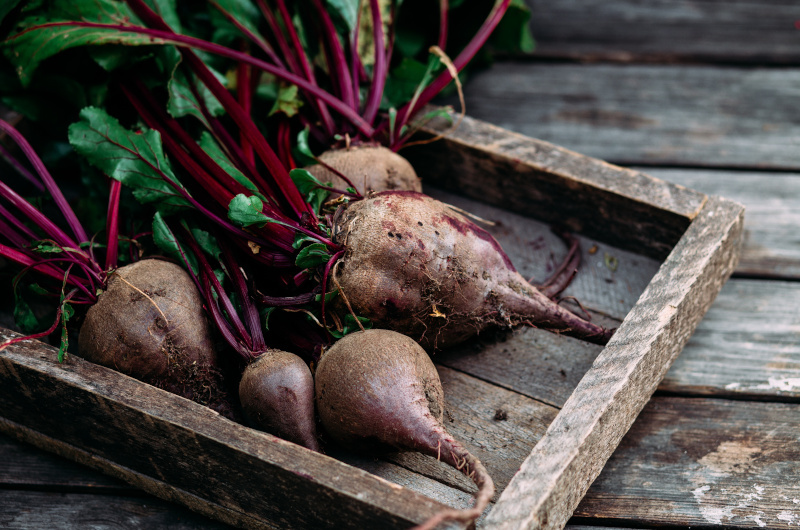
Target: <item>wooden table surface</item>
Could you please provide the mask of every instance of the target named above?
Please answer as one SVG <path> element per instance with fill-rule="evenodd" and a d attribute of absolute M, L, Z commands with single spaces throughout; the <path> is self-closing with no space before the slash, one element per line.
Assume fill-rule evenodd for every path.
<path fill-rule="evenodd" d="M 652 399 L 575 512 L 569 527 L 651 528 L 657 526 L 719 528 L 800 528 L 800 225 L 800 29 L 800 7 L 789 1 L 763 0 L 756 2 L 595 0 L 527 1 L 534 11 L 532 25 L 539 47 L 530 57 L 505 58 L 470 80 L 466 87 L 467 112 L 470 116 L 705 192 L 737 200 L 747 206 L 745 240 L 741 263 Z M 0 436 L 0 528 L 28 529 L 73 528 L 142 528 L 213 529 L 226 527 L 76 464 Z"/>

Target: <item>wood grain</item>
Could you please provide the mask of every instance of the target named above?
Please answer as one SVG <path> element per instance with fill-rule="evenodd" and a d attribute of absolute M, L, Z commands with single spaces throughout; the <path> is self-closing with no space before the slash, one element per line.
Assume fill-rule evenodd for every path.
<path fill-rule="evenodd" d="M 600 517 L 611 524 L 617 519 L 637 525 L 662 525 L 687 527 L 792 529 L 800 522 L 800 446 L 796 427 L 800 422 L 800 405 L 693 398 L 654 398 L 642 413 L 576 511 L 578 517 Z"/>
<path fill-rule="evenodd" d="M 759 2 L 738 1 L 721 3 L 715 0 L 652 0 L 644 2 L 639 0 L 562 0 L 555 2 L 540 0 L 525 0 L 533 13 L 530 25 L 537 43 L 534 55 L 540 57 L 595 60 L 673 62 L 701 61 L 729 63 L 776 64 L 797 64 L 800 59 L 794 22 L 798 16 L 795 4 L 782 0 L 766 0 Z"/>
<path fill-rule="evenodd" d="M 800 107 L 790 103 L 796 99 L 796 87 L 800 85 L 800 68 L 771 69 L 765 68 L 591 64 L 559 64 L 503 62 L 472 78 L 465 88 L 467 113 L 472 117 L 591 156 L 626 166 L 638 164 L 673 166 L 797 169 L 800 165 L 800 153 L 796 148 L 800 134 Z"/>
<path fill-rule="evenodd" d="M 84 530 L 88 528 L 103 530 L 122 528 L 129 530 L 149 530 L 155 528 L 168 528 L 172 530 L 229 530 L 230 526 L 210 520 L 188 510 L 155 498 L 129 497 L 70 493 L 11 490 L 2 492 L 0 503 L 0 528 L 11 530 L 29 530 L 33 528 L 48 528 L 64 530 Z"/>
<path fill-rule="evenodd" d="M 793 282 L 761 281 L 736 279 L 728 282 L 659 387 L 663 391 L 695 395 L 735 396 L 740 398 L 800 400 L 800 343 L 796 340 L 800 330 L 800 316 L 797 311 L 797 302 L 800 298 L 800 284 Z"/>
<path fill-rule="evenodd" d="M 618 247 L 662 260 L 666 257 L 705 202 L 707 196 L 684 187 L 672 185 L 637 171 L 626 169 L 592 158 L 467 117 L 461 121 L 455 130 L 444 120 L 429 124 L 420 134 L 422 138 L 445 132 L 446 137 L 438 142 L 415 146 L 403 151 L 422 178 L 424 186 L 431 184 L 510 211 L 531 217 Z"/>
<path fill-rule="evenodd" d="M 797 235 L 797 228 L 800 224 L 800 173 L 787 173 L 686 169 L 647 168 L 648 172 L 653 176 L 706 193 L 726 197 L 746 206 L 744 241 L 740 262 L 735 274 L 780 279 L 800 280 L 800 239 Z"/>
<path fill-rule="evenodd" d="M 618 333 L 603 350 L 548 429 L 544 437 L 525 461 L 488 516 L 487 525 L 493 528 L 562 528 L 583 495 L 636 417 L 716 296 L 722 284 L 735 267 L 741 242 L 743 214 L 741 206 L 719 199 L 711 198 L 620 327 Z"/>

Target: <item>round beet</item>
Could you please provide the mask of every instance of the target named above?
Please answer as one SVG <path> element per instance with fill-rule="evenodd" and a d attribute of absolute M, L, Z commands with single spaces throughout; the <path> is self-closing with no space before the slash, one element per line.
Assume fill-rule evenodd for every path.
<path fill-rule="evenodd" d="M 388 330 L 372 329 L 347 335 L 338 341 L 322 356 L 315 373 L 316 402 L 321 424 L 333 440 L 346 446 L 386 446 L 397 449 L 418 451 L 438 458 L 459 470 L 474 481 L 479 488 L 473 508 L 466 510 L 447 510 L 426 523 L 423 528 L 432 528 L 443 520 L 473 521 L 483 512 L 494 493 L 494 485 L 484 466 L 447 432 L 443 424 L 444 396 L 439 376 L 430 358 L 420 345 L 407 336 Z"/>
<path fill-rule="evenodd" d="M 331 150 L 325 152 L 319 158 L 326 165 L 318 164 L 307 168 L 320 182 L 331 182 L 334 188 L 344 190 L 349 186 L 339 175 L 324 166 L 329 166 L 348 178 L 358 191 L 363 194 L 374 191 L 395 190 L 409 190 L 422 191 L 421 181 L 410 163 L 403 157 L 388 148 L 377 145 L 362 145 L 362 146 Z"/>
<path fill-rule="evenodd" d="M 231 417 L 231 407 L 227 400 L 222 376 L 217 360 L 200 294 L 190 276 L 179 265 L 155 259 L 147 259 L 117 269 L 109 278 L 106 290 L 99 294 L 97 303 L 90 307 L 79 333 L 79 354 L 87 360 L 112 368 L 143 381 L 213 408 Z"/>
<path fill-rule="evenodd" d="M 303 360 L 295 354 L 278 350 L 271 350 L 262 354 L 244 370 L 239 387 L 239 396 L 245 418 L 256 428 L 315 451 L 320 450 L 316 434 L 316 427 L 314 419 L 314 384 L 311 372 Z"/>
<path fill-rule="evenodd" d="M 372 319 L 377 326 L 392 329 L 410 336 L 429 349 L 444 348 L 461 342 L 490 326 L 511 327 L 526 324 L 601 344 L 608 342 L 612 332 L 585 320 L 560 306 L 527 282 L 516 270 L 495 239 L 469 219 L 443 203 L 420 193 L 395 191 L 374 194 L 363 200 L 350 202 L 339 211 L 334 222 L 334 239 L 347 249 L 336 269 L 336 283 L 356 313 Z"/>

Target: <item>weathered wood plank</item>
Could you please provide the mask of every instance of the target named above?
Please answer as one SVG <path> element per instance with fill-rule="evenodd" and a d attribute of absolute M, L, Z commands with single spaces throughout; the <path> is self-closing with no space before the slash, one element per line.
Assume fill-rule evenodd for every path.
<path fill-rule="evenodd" d="M 544 140 L 584 154 L 623 165 L 643 164 L 718 167 L 794 169 L 800 168 L 800 153 L 796 148 L 800 134 L 800 107 L 791 104 L 797 97 L 800 80 L 800 68 L 777 69 L 725 67 L 526 63 L 504 62 L 472 78 L 465 88 L 468 115 L 526 135 Z"/>
<path fill-rule="evenodd" d="M 0 496 L 0 528 L 11 530 L 51 529 L 70 530 L 84 530 L 88 528 L 99 530 L 122 528 L 130 530 L 150 530 L 156 528 L 168 528 L 172 530 L 225 530 L 231 527 L 155 498 L 127 497 L 100 495 L 5 490 Z"/>
<path fill-rule="evenodd" d="M 716 0 L 653 0 L 644 2 L 640 0 L 562 0 L 555 2 L 540 0 L 525 0 L 533 12 L 530 26 L 538 44 L 534 55 L 544 57 L 630 61 L 693 61 L 746 62 L 758 64 L 799 64 L 800 60 L 795 23 L 797 17 L 796 4 L 785 0 L 720 2 Z"/>
<path fill-rule="evenodd" d="M 102 491 L 107 494 L 129 494 L 136 490 L 130 486 L 87 467 L 43 451 L 32 446 L 23 444 L 0 433 L 0 488 L 7 489 L 19 488 L 24 489 L 46 488 L 51 490 L 74 491 Z"/>
<path fill-rule="evenodd" d="M 792 282 L 760 281 L 735 279 L 728 282 L 661 384 L 659 390 L 696 395 L 702 394 L 756 398 L 778 397 L 784 399 L 800 400 L 800 317 L 797 310 L 797 302 L 800 298 L 800 284 Z"/>
<path fill-rule="evenodd" d="M 602 468 L 602 462 L 609 457 L 692 333 L 697 323 L 707 311 L 727 277 L 736 266 L 743 222 L 741 207 L 734 203 L 711 198 L 621 325 L 617 334 L 600 354 L 548 429 L 546 434 L 523 464 L 487 518 L 487 525 L 493 528 L 561 528 Z"/>
<path fill-rule="evenodd" d="M 645 170 L 653 176 L 710 194 L 722 196 L 741 203 L 746 207 L 744 241 L 740 262 L 735 274 L 790 279 L 800 279 L 800 237 L 797 229 L 800 224 L 800 176 L 796 173 L 776 173 L 649 168 Z"/>
<path fill-rule="evenodd" d="M 511 132 L 466 116 L 455 130 L 441 119 L 427 125 L 421 136 L 426 137 L 439 133 L 447 135 L 439 141 L 411 147 L 403 152 L 414 166 L 426 186 L 430 184 L 585 235 L 619 247 L 662 260 L 671 250 L 706 201 L 706 195 L 650 177 L 644 173 L 612 165 L 595 158 L 588 157 L 555 145 Z"/>
<path fill-rule="evenodd" d="M 800 450 L 797 427 L 800 422 L 800 405 L 690 398 L 654 398 L 642 413 L 576 511 L 577 517 L 601 517 L 606 520 L 622 519 L 637 524 L 738 528 L 792 529 L 800 522 Z"/>
<path fill-rule="evenodd" d="M 0 408 L 4 417 L 0 422 L 0 430 L 22 440 L 99 469 L 162 498 L 173 501 L 232 525 L 254 528 L 295 526 L 377 528 L 404 527 L 414 522 L 422 522 L 442 507 L 440 503 L 329 458 L 236 424 L 199 405 L 74 357 L 66 364 L 57 364 L 53 350 L 35 342 L 22 342 L 0 351 Z"/>

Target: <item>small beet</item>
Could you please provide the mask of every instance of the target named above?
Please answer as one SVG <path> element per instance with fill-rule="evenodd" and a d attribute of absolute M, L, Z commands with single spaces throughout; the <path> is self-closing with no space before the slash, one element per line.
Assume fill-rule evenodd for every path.
<path fill-rule="evenodd" d="M 444 348 L 459 343 L 491 326 L 508 328 L 520 325 L 529 325 L 599 344 L 607 343 L 613 332 L 590 322 L 563 308 L 529 283 L 520 275 L 495 239 L 469 219 L 443 203 L 421 193 L 393 191 L 374 194 L 363 200 L 353 201 L 340 209 L 334 221 L 334 238 L 347 249 L 336 269 L 336 283 L 356 313 L 372 319 L 378 327 L 389 328 L 410 336 L 429 349 Z"/>
<path fill-rule="evenodd" d="M 308 367 L 300 357 L 294 354 L 279 350 L 269 350 L 261 355 L 245 369 L 239 387 L 239 396 L 245 418 L 254 426 L 271 434 L 318 452 L 320 450 L 316 434 L 316 427 L 314 419 L 314 384 L 312 375 Z"/>
<path fill-rule="evenodd" d="M 147 259 L 117 269 L 110 277 L 106 290 L 100 294 L 97 303 L 90 307 L 80 330 L 78 342 L 80 355 L 88 360 L 114 369 L 148 383 L 208 406 L 227 416 L 232 417 L 231 406 L 227 400 L 222 377 L 200 294 L 190 276 L 178 265 L 161 260 Z"/>
<path fill-rule="evenodd" d="M 431 528 L 445 520 L 473 521 L 482 513 L 494 493 L 494 484 L 483 465 L 446 431 L 443 424 L 444 394 L 436 368 L 423 348 L 409 337 L 389 330 L 373 329 L 349 334 L 339 340 L 323 355 L 315 372 L 316 401 L 321 424 L 330 437 L 338 443 L 348 446 L 372 446 L 375 450 L 384 447 L 417 451 L 439 458 L 471 478 L 479 488 L 473 508 L 465 510 L 446 510 L 424 524 L 422 528 Z"/>
<path fill-rule="evenodd" d="M 394 190 L 412 190 L 418 192 L 422 190 L 421 181 L 412 166 L 404 157 L 385 147 L 378 145 L 364 145 L 360 146 L 326 151 L 318 158 L 326 165 L 318 164 L 307 168 L 320 182 L 331 182 L 334 188 L 344 190 L 349 186 L 339 175 L 324 166 L 329 166 L 348 178 L 358 191 L 362 194 L 375 191 Z"/>

